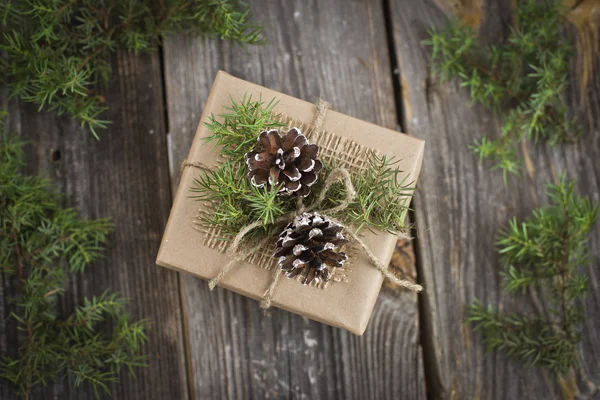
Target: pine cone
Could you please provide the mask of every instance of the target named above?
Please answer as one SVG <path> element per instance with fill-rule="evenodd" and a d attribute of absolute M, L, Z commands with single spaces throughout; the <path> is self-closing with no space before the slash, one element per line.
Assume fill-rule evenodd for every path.
<path fill-rule="evenodd" d="M 310 187 L 317 182 L 319 172 L 323 166 L 317 158 L 319 147 L 314 144 L 309 144 L 307 139 L 298 128 L 291 128 L 284 137 L 280 137 L 279 132 L 275 129 L 261 132 L 258 138 L 259 146 L 252 151 L 245 154 L 245 159 L 249 169 L 248 176 L 255 187 L 262 187 L 266 184 L 270 186 L 281 186 L 278 194 L 291 196 L 290 195 L 306 197 L 310 192 Z"/>
<path fill-rule="evenodd" d="M 336 267 L 342 267 L 347 258 L 345 253 L 333 251 L 348 242 L 342 232 L 344 227 L 317 213 L 304 213 L 287 226 L 279 237 L 274 257 L 279 257 L 278 264 L 289 279 L 301 274 L 304 276 L 303 284 L 308 284 L 314 280 L 328 281 L 331 276 L 331 268 Z"/>

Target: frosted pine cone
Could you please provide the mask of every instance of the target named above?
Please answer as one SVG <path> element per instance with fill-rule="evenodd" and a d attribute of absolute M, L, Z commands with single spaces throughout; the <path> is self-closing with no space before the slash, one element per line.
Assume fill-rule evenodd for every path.
<path fill-rule="evenodd" d="M 304 213 L 287 226 L 279 237 L 274 257 L 278 257 L 278 265 L 286 274 L 289 279 L 301 274 L 304 278 L 302 284 L 308 284 L 314 280 L 328 281 L 331 277 L 331 270 L 335 267 L 342 267 L 347 258 L 346 253 L 334 251 L 348 242 L 342 232 L 344 227 L 317 213 Z"/>
<path fill-rule="evenodd" d="M 261 132 L 258 138 L 259 144 L 254 150 L 245 154 L 245 159 L 249 169 L 248 176 L 255 187 L 262 187 L 266 185 L 280 187 L 279 194 L 306 197 L 310 192 L 310 187 L 317 182 L 319 172 L 323 166 L 317 158 L 319 149 L 317 145 L 308 143 L 307 139 L 298 128 L 291 128 L 283 138 L 276 129 Z"/>

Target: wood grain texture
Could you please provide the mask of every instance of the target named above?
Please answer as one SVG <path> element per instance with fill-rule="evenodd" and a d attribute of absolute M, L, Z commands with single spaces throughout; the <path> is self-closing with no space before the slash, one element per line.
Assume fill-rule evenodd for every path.
<path fill-rule="evenodd" d="M 115 225 L 104 259 L 94 263 L 83 275 L 72 276 L 62 304 L 63 309 L 69 310 L 86 296 L 98 295 L 108 288 L 130 299 L 128 310 L 134 319 L 148 318 L 152 325 L 146 350 L 149 355 L 148 368 L 137 369 L 135 379 L 123 373 L 119 384 L 112 385 L 113 399 L 186 399 L 188 393 L 185 367 L 178 274 L 158 267 L 153 263 L 169 211 L 171 198 L 167 156 L 160 59 L 158 54 L 136 56 L 125 52 L 119 52 L 114 56 L 112 80 L 103 93 L 111 110 L 105 116 L 114 122 L 107 129 L 98 132 L 102 139 L 98 141 L 67 117 L 57 117 L 52 113 L 38 113 L 36 106 L 18 104 L 15 100 L 9 103 L 11 130 L 32 143 L 27 148 L 27 173 L 40 173 L 52 179 L 65 194 L 67 205 L 75 207 L 82 218 L 112 217 Z M 36 393 L 37 398 L 75 399 L 95 398 L 90 387 L 72 391 L 66 383 Z M 2 336 L 2 350 L 14 344 L 15 335 Z M 6 390 L 4 398 L 13 398 Z M 14 340 L 6 344 L 5 339 Z"/>
<path fill-rule="evenodd" d="M 183 290 L 187 312 L 195 398 L 209 398 L 374 399 L 423 398 L 425 393 L 419 340 L 416 295 L 384 287 L 366 333 L 361 338 L 274 308 L 264 315 L 256 302 L 220 289 L 210 292 L 205 282 L 192 277 L 183 277 Z M 392 128 L 397 125 L 382 7 L 379 1 L 262 1 L 252 2 L 258 20 L 264 23 L 269 42 L 267 46 L 250 48 L 248 53 L 227 43 L 178 35 L 168 38 L 163 46 L 168 109 L 171 174 L 175 191 L 179 165 L 187 154 L 216 71 L 222 69 L 236 76 L 309 101 L 322 97 L 333 103 L 338 111 Z M 414 266 L 409 266 L 410 275 L 414 275 Z"/>
<path fill-rule="evenodd" d="M 51 178 L 66 195 L 66 203 L 88 218 L 112 216 L 116 225 L 105 259 L 73 279 L 61 306 L 68 311 L 76 303 L 109 287 L 130 298 L 132 318 L 149 318 L 153 325 L 148 348 L 151 357 L 148 369 L 140 369 L 135 381 L 124 374 L 120 384 L 113 387 L 113 399 L 186 399 L 189 391 L 197 399 L 278 398 L 303 399 L 417 399 L 427 397 L 444 399 L 599 398 L 600 378 L 600 229 L 595 229 L 590 236 L 590 294 L 586 300 L 586 320 L 575 383 L 511 361 L 501 352 L 485 355 L 480 337 L 463 323 L 467 305 L 475 298 L 506 310 L 547 312 L 538 292 L 516 299 L 502 295 L 498 258 L 492 247 L 497 231 L 510 216 L 527 217 L 531 209 L 546 202 L 543 185 L 565 171 L 578 181 L 578 191 L 600 202 L 600 124 L 600 74 L 591 74 L 582 101 L 578 87 L 578 62 L 573 61 L 573 87 L 569 95 L 586 131 L 580 143 L 551 151 L 542 145 L 521 148 L 528 161 L 525 176 L 504 186 L 501 175 L 480 163 L 466 148 L 476 138 L 499 133 L 500 117 L 479 107 L 469 107 L 469 95 L 455 82 L 441 84 L 430 74 L 428 50 L 420 44 L 429 26 L 446 24 L 448 14 L 459 13 L 467 23 L 481 27 L 481 38 L 489 44 L 506 37 L 512 17 L 512 0 L 385 0 L 391 14 L 386 20 L 382 2 L 375 0 L 267 1 L 252 2 L 258 20 L 263 22 L 270 42 L 268 46 L 250 48 L 248 53 L 226 42 L 175 35 L 166 40 L 162 54 L 136 56 L 120 51 L 113 60 L 114 78 L 103 93 L 112 109 L 107 116 L 113 123 L 98 142 L 67 118 L 38 112 L 34 106 L 19 104 L 0 91 L 0 107 L 11 110 L 10 129 L 32 142 L 27 148 L 28 173 L 41 173 Z M 420 277 L 425 285 L 418 314 L 417 296 L 385 284 L 364 337 L 359 337 L 274 308 L 264 315 L 255 302 L 221 289 L 210 292 L 204 281 L 154 266 L 154 260 L 170 206 L 171 192 L 177 188 L 179 164 L 187 154 L 214 77 L 218 69 L 309 101 L 322 97 L 333 103 L 338 111 L 388 127 L 396 127 L 398 114 L 407 132 L 427 141 L 422 173 L 415 201 Z M 8 285 L 3 279 L 0 286 L 0 352 L 13 352 L 18 334 L 8 317 Z M 91 390 L 72 390 L 67 383 L 36 391 L 33 398 L 50 399 L 93 398 Z M 400 242 L 391 266 L 410 277 L 416 276 L 412 247 Z M 385 24 L 393 27 L 393 53 L 388 55 Z M 6 385 L 0 385 L 0 399 L 15 398 Z M 163 103 L 161 56 L 168 104 Z M 393 81 L 389 58 L 399 64 Z M 165 137 L 164 106 L 168 112 L 168 133 Z M 394 88 L 400 89 L 394 102 Z"/>
<path fill-rule="evenodd" d="M 510 179 L 508 185 L 503 185 L 501 173 L 481 164 L 467 148 L 477 137 L 498 134 L 501 122 L 498 116 L 477 106 L 470 107 L 469 94 L 455 82 L 441 84 L 429 72 L 429 50 L 419 43 L 427 37 L 427 27 L 445 25 L 447 17 L 439 6 L 431 1 L 409 0 L 391 0 L 394 39 L 407 133 L 425 139 L 427 143 L 419 190 L 414 200 L 418 230 L 418 249 L 421 279 L 426 287 L 422 302 L 426 374 L 430 398 L 459 399 L 571 398 L 578 391 L 569 388 L 570 382 L 510 360 L 500 351 L 485 356 L 481 340 L 464 321 L 468 305 L 476 298 L 505 310 L 547 312 L 537 292 L 516 299 L 503 295 L 499 277 L 500 263 L 493 247 L 497 232 L 511 216 L 523 217 L 530 214 L 531 209 L 546 202 L 543 184 L 555 181 L 562 170 L 577 179 L 579 192 L 599 201 L 600 178 L 597 161 L 600 151 L 597 121 L 587 121 L 590 126 L 579 144 L 550 151 L 545 145 L 532 146 L 525 143 L 522 149 L 528 164 L 522 179 Z M 584 327 L 581 351 L 581 371 L 577 371 L 580 394 L 591 394 L 590 385 L 598 387 L 600 371 L 597 361 L 600 344 L 599 289 L 600 234 L 598 228 L 591 234 L 590 243 L 592 262 L 588 269 L 592 293 L 586 300 L 587 321 Z M 506 36 L 511 11 L 510 2 L 482 1 L 481 38 L 488 43 L 500 40 Z M 598 115 L 598 76 L 589 87 L 591 113 L 581 111 L 582 115 Z"/>

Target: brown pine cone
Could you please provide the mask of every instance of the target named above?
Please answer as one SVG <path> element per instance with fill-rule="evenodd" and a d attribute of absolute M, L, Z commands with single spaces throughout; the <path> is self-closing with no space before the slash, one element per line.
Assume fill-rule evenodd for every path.
<path fill-rule="evenodd" d="M 252 151 L 245 154 L 245 160 L 249 168 L 248 176 L 255 187 L 262 187 L 266 185 L 280 187 L 279 194 L 290 196 L 299 196 L 306 197 L 310 192 L 310 187 L 317 182 L 319 172 L 323 166 L 317 158 L 319 149 L 317 145 L 308 143 L 307 139 L 298 128 L 291 128 L 283 138 L 276 129 L 261 132 L 258 138 L 259 146 Z"/>
<path fill-rule="evenodd" d="M 336 267 L 342 267 L 347 258 L 346 253 L 334 251 L 348 242 L 342 232 L 344 227 L 315 212 L 316 213 L 305 213 L 295 218 L 293 222 L 288 225 L 280 235 L 278 239 L 274 256 L 278 258 L 278 265 L 286 274 L 289 279 L 301 274 L 304 276 L 303 284 L 308 284 L 314 280 L 328 281 L 331 277 L 331 268 Z"/>

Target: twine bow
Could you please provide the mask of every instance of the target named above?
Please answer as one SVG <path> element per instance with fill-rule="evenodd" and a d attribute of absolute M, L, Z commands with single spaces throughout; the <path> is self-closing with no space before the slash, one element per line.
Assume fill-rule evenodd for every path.
<path fill-rule="evenodd" d="M 325 199 L 328 192 L 332 185 L 341 181 L 345 187 L 346 197 L 340 204 L 327 209 L 319 210 L 320 214 L 327 215 L 333 222 L 343 225 L 342 223 L 332 218 L 328 215 L 345 210 L 354 200 L 356 192 L 351 180 L 351 176 L 346 168 L 335 168 L 330 173 L 316 201 L 309 208 L 304 205 L 302 197 L 298 197 L 296 210 L 289 215 L 275 220 L 276 225 L 290 222 L 299 215 L 313 210 L 320 206 Z M 263 226 L 262 221 L 255 221 L 241 229 L 234 238 L 226 253 L 230 256 L 230 260 L 208 284 L 212 291 L 218 284 L 231 270 L 237 263 L 242 261 L 264 246 L 270 238 L 266 238 L 257 246 L 247 252 L 238 250 L 245 236 L 254 229 Z M 377 257 L 359 237 L 356 231 L 349 227 L 345 227 L 347 232 L 365 252 L 371 262 L 382 274 L 385 278 L 402 287 L 418 292 L 422 291 L 422 286 L 400 278 L 393 274 L 385 264 L 384 266 Z M 268 309 L 271 305 L 281 272 L 279 268 L 274 268 L 270 285 L 263 295 L 261 302 L 261 308 Z M 313 125 L 313 129 L 316 133 L 321 130 L 326 113 L 330 106 L 326 101 L 319 99 L 316 104 L 317 112 Z M 181 172 L 188 166 L 204 169 L 204 165 L 184 160 L 181 165 Z M 410 239 L 409 235 L 403 235 L 404 238 Z"/>

